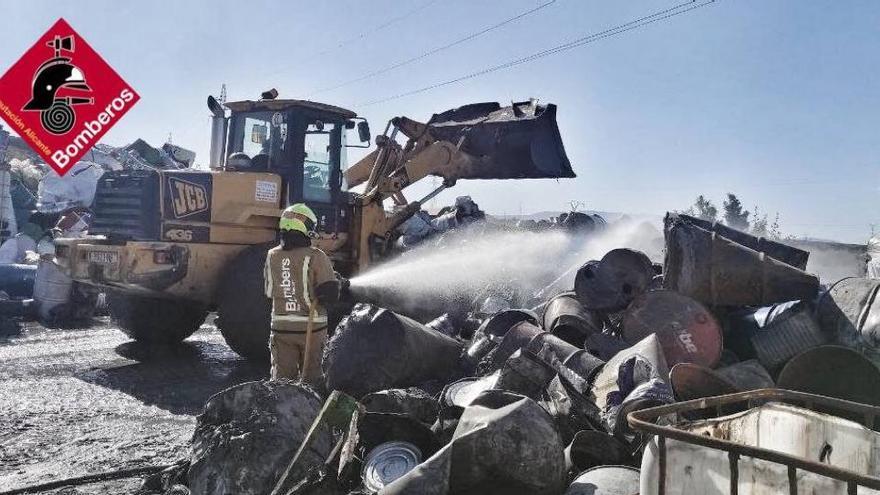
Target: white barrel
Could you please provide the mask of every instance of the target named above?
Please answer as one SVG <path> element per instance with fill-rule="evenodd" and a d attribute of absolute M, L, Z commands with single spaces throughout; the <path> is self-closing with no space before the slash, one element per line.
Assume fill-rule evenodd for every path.
<path fill-rule="evenodd" d="M 639 470 L 628 466 L 602 465 L 585 471 L 579 475 L 569 487 L 564 495 L 638 495 L 639 487 Z"/>
<path fill-rule="evenodd" d="M 34 298 L 40 320 L 51 320 L 52 310 L 69 301 L 71 296 L 72 286 L 72 279 L 66 275 L 52 259 L 42 259 L 38 265 L 34 287 Z"/>
<path fill-rule="evenodd" d="M 820 462 L 868 475 L 877 476 L 880 453 L 880 434 L 852 421 L 785 404 L 770 403 L 744 412 L 709 420 L 695 422 L 683 429 L 699 435 L 712 436 L 734 442 Z M 731 470 L 728 452 L 671 439 L 666 439 L 666 495 L 729 495 Z M 743 456 L 738 461 L 738 495 L 776 495 L 790 492 L 786 465 Z M 799 469 L 797 476 L 797 494 L 847 495 L 846 483 Z M 657 495 L 659 478 L 659 447 L 655 437 L 645 448 L 641 469 L 640 495 Z M 878 491 L 859 486 L 858 495 L 877 495 Z"/>
<path fill-rule="evenodd" d="M 12 237 L 18 232 L 10 189 L 11 187 L 11 174 L 8 165 L 0 164 L 0 242 Z"/>

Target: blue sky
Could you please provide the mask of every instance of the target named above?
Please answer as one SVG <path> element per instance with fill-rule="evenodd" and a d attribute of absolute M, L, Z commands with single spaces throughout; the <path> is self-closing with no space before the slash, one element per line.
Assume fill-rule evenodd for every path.
<path fill-rule="evenodd" d="M 687 207 L 701 192 L 719 203 L 726 191 L 737 193 L 749 210 L 755 205 L 772 216 L 778 211 L 783 232 L 863 243 L 875 222 L 880 230 L 880 3 L 874 0 L 724 0 L 683 15 L 507 70 L 374 106 L 363 103 L 462 75 L 620 24 L 680 2 L 652 0 L 625 1 L 563 0 L 479 38 L 389 73 L 319 95 L 317 91 L 452 41 L 534 7 L 548 0 L 476 0 L 225 2 L 0 1 L 4 27 L 0 32 L 0 71 L 12 64 L 58 17 L 65 17 L 141 95 L 142 100 L 103 140 L 122 145 L 139 136 L 158 146 L 172 133 L 174 143 L 197 150 L 199 163 L 207 160 L 209 117 L 203 101 L 226 83 L 230 99 L 255 99 L 264 88 L 277 87 L 283 97 L 305 97 L 349 107 L 369 119 L 375 135 L 393 115 L 426 119 L 433 113 L 470 102 L 523 100 L 533 96 L 558 105 L 558 122 L 567 151 L 579 178 L 561 181 L 464 181 L 438 199 L 448 204 L 458 194 L 469 194 L 490 213 L 513 213 L 565 209 L 571 200 L 580 200 L 590 209 L 656 214 Z M 413 199 L 430 186 L 425 183 L 410 194 Z"/>

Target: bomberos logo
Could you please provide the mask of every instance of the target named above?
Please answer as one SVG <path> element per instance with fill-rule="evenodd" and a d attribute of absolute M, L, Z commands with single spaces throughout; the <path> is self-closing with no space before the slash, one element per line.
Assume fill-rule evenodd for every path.
<path fill-rule="evenodd" d="M 168 177 L 169 190 L 171 195 L 171 203 L 175 218 L 182 218 L 208 211 L 208 192 L 204 186 L 175 177 Z"/>
<path fill-rule="evenodd" d="M 137 94 L 91 47 L 64 19 L 59 19 L 0 79 L 0 115 L 59 175 L 63 175 L 140 99 Z"/>

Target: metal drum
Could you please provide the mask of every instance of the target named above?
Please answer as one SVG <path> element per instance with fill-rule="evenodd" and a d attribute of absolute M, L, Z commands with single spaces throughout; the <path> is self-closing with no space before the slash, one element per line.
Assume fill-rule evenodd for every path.
<path fill-rule="evenodd" d="M 702 304 L 686 296 L 667 290 L 660 290 L 646 293 L 636 299 L 626 313 L 623 320 L 623 335 L 625 340 L 631 344 L 637 343 L 652 333 L 656 333 L 664 352 L 667 364 L 671 366 L 683 362 L 690 362 L 713 368 L 719 361 L 722 349 L 722 330 L 717 320 Z"/>
<path fill-rule="evenodd" d="M 777 381 L 780 388 L 837 398 L 871 405 L 880 406 L 880 369 L 862 354 L 855 350 L 843 346 L 827 345 L 807 350 L 789 361 L 780 373 Z"/>
<path fill-rule="evenodd" d="M 574 346 L 552 334 L 544 332 L 537 335 L 524 347 L 550 366 L 559 372 L 563 372 L 562 367 L 575 372 L 589 384 L 595 375 L 604 364 L 602 360 L 593 356 L 583 349 Z"/>
<path fill-rule="evenodd" d="M 468 406 L 484 391 L 496 387 L 499 375 L 496 371 L 494 374 L 479 378 L 475 377 L 464 378 L 447 385 L 442 393 L 442 405 L 446 407 L 453 407 L 464 408 Z"/>
<path fill-rule="evenodd" d="M 578 476 L 566 491 L 564 495 L 638 495 L 640 487 L 640 470 L 627 466 L 600 466 L 586 471 Z"/>
<path fill-rule="evenodd" d="M 755 360 L 750 360 L 715 370 L 702 366 L 690 363 L 681 363 L 674 366 L 670 372 L 670 382 L 676 397 L 679 401 L 683 401 L 750 390 L 774 387 L 773 379 L 762 365 Z"/>
<path fill-rule="evenodd" d="M 49 260 L 41 260 L 37 268 L 33 294 L 39 317 L 44 321 L 51 321 L 54 309 L 69 302 L 74 281 L 56 264 Z"/>
<path fill-rule="evenodd" d="M 729 332 L 730 342 L 728 347 L 734 350 L 741 357 L 754 357 L 769 370 L 776 372 L 794 356 L 810 348 L 829 343 L 834 335 L 821 328 L 810 305 L 802 301 L 792 301 L 786 303 L 778 304 L 738 313 L 731 316 Z"/>
<path fill-rule="evenodd" d="M 16 264 L 0 264 L 0 290 L 6 293 L 11 298 L 31 298 L 33 293 L 37 267 L 32 265 Z"/>
<path fill-rule="evenodd" d="M 518 350 L 525 346 L 537 335 L 544 332 L 541 328 L 527 321 L 523 321 L 514 325 L 505 335 L 495 352 L 494 357 L 494 364 L 496 368 L 501 367 L 507 359 L 511 356 Z"/>
<path fill-rule="evenodd" d="M 373 492 L 377 492 L 416 467 L 422 460 L 422 453 L 416 446 L 408 442 L 398 441 L 392 441 L 380 444 L 371 450 L 367 456 L 362 475 L 364 486 Z"/>
<path fill-rule="evenodd" d="M 575 292 L 578 299 L 586 309 L 612 312 L 622 310 L 637 296 L 647 290 L 655 274 L 650 259 L 642 252 L 624 248 L 610 250 L 598 263 L 594 261 L 588 262 L 579 269 L 575 277 Z"/>
<path fill-rule="evenodd" d="M 387 389 L 413 386 L 434 379 L 445 379 L 458 363 L 462 348 L 458 341 L 423 325 L 416 321 L 388 310 L 367 304 L 358 304 L 349 315 L 342 320 L 335 333 L 326 345 L 322 365 L 328 390 L 341 390 L 358 398 L 369 393 Z"/>
<path fill-rule="evenodd" d="M 495 349 L 513 326 L 520 322 L 527 321 L 537 324 L 538 320 L 537 316 L 534 312 L 524 309 L 508 309 L 500 312 L 485 320 L 477 330 L 463 357 L 465 366 L 472 369 L 490 352 Z"/>
<path fill-rule="evenodd" d="M 585 340 L 592 334 L 601 332 L 603 327 L 602 321 L 596 314 L 585 309 L 572 292 L 568 292 L 559 295 L 551 299 L 544 308 L 542 322 L 544 329 L 573 345 L 582 346 Z"/>

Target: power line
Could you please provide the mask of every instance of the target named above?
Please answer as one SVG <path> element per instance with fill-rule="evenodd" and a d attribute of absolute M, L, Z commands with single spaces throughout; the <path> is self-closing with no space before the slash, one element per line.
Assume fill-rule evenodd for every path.
<path fill-rule="evenodd" d="M 591 34 L 557 46 L 537 52 L 528 56 L 510 61 L 452 79 L 413 90 L 366 102 L 356 106 L 363 107 L 385 102 L 413 95 L 481 76 L 500 70 L 509 68 L 588 44 L 597 41 L 614 36 L 701 8 L 715 2 L 715 0 L 707 0 L 697 4 L 695 0 L 691 0 L 614 27 L 598 33 Z"/>
<path fill-rule="evenodd" d="M 391 18 L 380 24 L 368 30 L 351 37 L 340 40 L 337 44 L 306 57 L 310 60 L 326 55 L 355 42 L 361 40 L 411 16 L 425 9 L 438 2 L 440 0 L 428 0 L 428 1 L 396 17 Z M 289 70 L 302 67 L 302 60 L 294 65 L 286 66 L 266 74 L 266 77 L 289 71 Z"/>
<path fill-rule="evenodd" d="M 319 89 L 310 94 L 309 96 L 331 91 L 383 74 L 428 57 L 461 44 L 465 43 L 541 10 L 553 4 L 557 0 L 550 0 L 531 9 L 492 25 L 447 44 L 442 45 L 405 60 L 398 62 L 335 85 Z"/>

